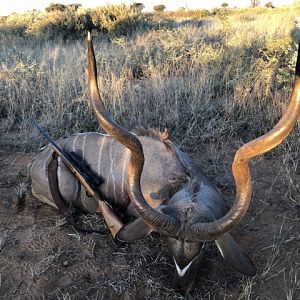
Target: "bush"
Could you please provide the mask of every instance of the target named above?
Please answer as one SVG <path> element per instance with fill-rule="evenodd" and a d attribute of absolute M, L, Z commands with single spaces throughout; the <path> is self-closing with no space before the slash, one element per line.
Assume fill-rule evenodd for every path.
<path fill-rule="evenodd" d="M 102 34 L 106 34 L 110 37 L 128 36 L 138 28 L 147 25 L 147 20 L 140 12 L 141 6 L 138 2 L 134 6 L 118 5 L 111 5 L 88 10 L 82 8 L 76 4 L 64 5 L 52 4 L 47 7 L 46 12 L 35 11 L 19 14 L 12 14 L 7 17 L 0 18 L 0 28 L 2 34 L 11 34 L 20 36 L 25 35 L 48 39 L 59 38 L 77 38 L 88 31 L 94 31 Z"/>
<path fill-rule="evenodd" d="M 265 7 L 270 8 L 274 9 L 272 8 L 276 8 L 274 7 L 272 2 L 269 2 L 265 4 Z"/>
<path fill-rule="evenodd" d="M 135 11 L 139 13 L 141 13 L 141 12 L 145 7 L 146 6 L 142 3 L 134 2 L 131 6 L 130 4 L 130 9 Z"/>
<path fill-rule="evenodd" d="M 66 8 L 66 6 L 62 4 L 58 3 L 52 3 L 47 7 L 45 8 L 46 12 L 62 11 L 64 11 Z"/>
<path fill-rule="evenodd" d="M 156 12 L 163 12 L 165 10 L 166 6 L 164 5 L 157 5 L 153 7 L 153 10 Z"/>
<path fill-rule="evenodd" d="M 26 31 L 28 27 L 32 24 L 39 18 L 40 12 L 39 12 L 35 10 L 29 12 L 23 13 L 13 13 L 6 17 L 2 17 L 0 25 L 1 33 L 3 33 L 1 34 L 22 36 L 26 34 Z"/>
<path fill-rule="evenodd" d="M 139 25 L 143 23 L 143 17 L 134 9 L 130 6 L 122 5 L 110 5 L 103 7 L 99 7 L 93 10 L 91 14 L 93 23 L 95 27 L 98 31 L 106 32 L 110 37 L 128 36 L 139 27 Z"/>
<path fill-rule="evenodd" d="M 81 23 L 82 15 L 74 13 L 71 9 L 67 9 L 63 11 L 58 11 L 58 10 L 47 13 L 42 14 L 27 28 L 26 32 L 37 37 L 43 37 L 47 39 L 51 39 L 59 36 L 64 38 L 71 37 L 75 37 L 84 32 L 86 28 L 85 24 Z"/>

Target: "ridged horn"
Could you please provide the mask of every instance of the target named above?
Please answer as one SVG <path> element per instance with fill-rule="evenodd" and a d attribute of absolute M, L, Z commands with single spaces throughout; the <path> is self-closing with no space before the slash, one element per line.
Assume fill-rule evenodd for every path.
<path fill-rule="evenodd" d="M 141 191 L 140 180 L 144 164 L 144 156 L 142 146 L 138 138 L 127 130 L 114 122 L 108 113 L 105 108 L 99 92 L 97 80 L 97 72 L 96 61 L 92 41 L 91 34 L 88 32 L 88 84 L 91 104 L 95 115 L 99 122 L 101 127 L 111 136 L 117 140 L 131 151 L 130 159 L 128 167 L 128 174 L 129 192 L 131 200 L 140 216 L 152 227 L 162 229 L 168 232 L 177 232 L 179 229 L 179 222 L 174 217 L 162 214 L 151 207 L 148 204 L 145 200 Z"/>
<path fill-rule="evenodd" d="M 251 180 L 251 176 L 248 164 L 250 159 L 263 154 L 271 150 L 277 146 L 287 137 L 294 126 L 295 125 L 300 114 L 300 44 L 298 47 L 298 53 L 294 83 L 294 85 L 289 104 L 285 112 L 275 127 L 266 134 L 254 140 L 247 143 L 237 150 L 232 166 L 233 175 L 235 179 L 236 193 L 234 204 L 227 214 L 220 219 L 209 223 L 199 223 L 192 225 L 188 234 L 190 240 L 195 241 L 215 240 L 219 237 L 232 230 L 235 225 L 239 223 L 246 213 L 250 203 L 252 187 Z"/>

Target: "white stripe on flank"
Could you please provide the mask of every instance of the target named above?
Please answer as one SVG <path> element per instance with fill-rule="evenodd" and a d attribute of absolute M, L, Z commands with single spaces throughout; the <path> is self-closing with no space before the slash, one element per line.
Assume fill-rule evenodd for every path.
<path fill-rule="evenodd" d="M 103 136 L 101 140 L 101 143 L 99 153 L 98 163 L 97 168 L 98 176 L 101 176 L 101 170 L 100 172 L 101 165 L 101 161 L 103 148 L 106 137 L 107 136 Z"/>
<path fill-rule="evenodd" d="M 88 134 L 86 134 L 85 136 L 84 134 L 82 145 L 82 159 L 84 162 L 85 157 L 85 153 L 86 139 Z"/>
<path fill-rule="evenodd" d="M 177 272 L 180 277 L 183 277 L 191 265 L 195 258 L 190 261 L 187 266 L 182 269 L 178 266 L 176 261 L 174 257 L 173 257 L 175 264 Z"/>
<path fill-rule="evenodd" d="M 101 132 L 96 132 L 96 134 L 104 137 L 111 136 L 109 134 L 99 133 Z M 93 133 L 95 133 L 94 131 Z"/>
<path fill-rule="evenodd" d="M 79 184 L 80 184 L 78 180 L 75 180 L 74 183 L 75 187 L 74 198 L 74 203 L 77 199 L 77 198 L 79 190 Z"/>
<path fill-rule="evenodd" d="M 76 146 L 79 135 L 80 134 L 76 134 L 75 138 L 74 138 L 72 146 L 71 151 L 76 153 Z M 79 191 L 79 181 L 75 180 L 75 193 L 74 197 L 75 199 Z"/>
<path fill-rule="evenodd" d="M 124 195 L 124 191 L 125 185 L 124 187 L 125 176 L 126 166 L 127 158 L 129 151 L 128 153 L 127 148 L 124 149 L 125 153 L 125 157 L 123 159 L 123 164 L 122 177 L 122 181 L 121 186 L 122 196 Z"/>
<path fill-rule="evenodd" d="M 77 133 L 73 141 L 72 148 L 72 152 L 76 152 L 76 146 L 77 140 L 79 135 Z"/>
<path fill-rule="evenodd" d="M 61 183 L 61 175 L 62 177 L 61 172 L 61 168 L 62 162 L 61 164 L 61 159 L 59 156 L 57 161 L 58 163 L 57 174 L 58 186 L 59 188 L 59 184 Z"/>
<path fill-rule="evenodd" d="M 113 171 L 113 160 L 112 151 L 113 149 L 112 144 L 114 141 L 112 138 L 109 146 L 109 151 L 110 167 L 110 174 L 112 179 L 113 189 L 114 196 L 114 200 L 117 200 L 115 188 L 115 177 Z"/>

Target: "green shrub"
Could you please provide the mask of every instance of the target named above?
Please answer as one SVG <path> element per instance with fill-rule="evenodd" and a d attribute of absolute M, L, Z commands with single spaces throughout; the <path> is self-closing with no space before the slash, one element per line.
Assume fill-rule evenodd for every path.
<path fill-rule="evenodd" d="M 13 13 L 6 17 L 2 18 L 2 20 L 0 24 L 0 29 L 2 33 L 1 34 L 22 36 L 26 34 L 26 32 L 27 28 L 36 22 L 40 15 L 39 11 L 34 10 L 24 13 Z"/>
<path fill-rule="evenodd" d="M 74 13 L 71 9 L 67 9 L 63 11 L 58 10 L 47 13 L 40 14 L 39 18 L 27 28 L 27 33 L 28 33 L 37 37 L 44 37 L 45 39 L 54 38 L 60 36 L 64 38 L 71 37 L 75 37 L 83 31 L 84 31 L 84 26 L 81 22 L 81 15 Z"/>
<path fill-rule="evenodd" d="M 130 4 L 130 9 L 135 11 L 139 13 L 141 13 L 141 12 L 145 7 L 146 6 L 142 3 L 134 2 L 134 4 L 133 2 L 131 6 Z"/>
<path fill-rule="evenodd" d="M 110 37 L 114 37 L 127 36 L 138 29 L 141 26 L 145 26 L 146 22 L 145 18 L 134 8 L 132 6 L 120 5 L 108 5 L 110 6 L 100 7 L 95 9 L 91 12 L 93 23 L 96 29 L 102 31 L 107 32 Z"/>
<path fill-rule="evenodd" d="M 157 12 L 163 12 L 166 8 L 166 6 L 162 4 L 160 5 L 155 5 L 153 8 L 154 11 Z"/>
<path fill-rule="evenodd" d="M 47 8 L 46 6 L 45 11 L 48 12 L 60 11 L 64 11 L 66 8 L 66 6 L 62 4 L 58 3 L 51 3 Z"/>
<path fill-rule="evenodd" d="M 146 26 L 146 22 L 139 10 L 135 7 L 123 5 L 111 5 L 88 10 L 82 8 L 75 4 L 69 5 L 57 6 L 57 4 L 52 4 L 43 12 L 35 11 L 19 14 L 12 14 L 6 18 L 1 18 L 0 23 L 0 29 L 3 34 L 30 35 L 35 37 L 47 39 L 60 38 L 76 38 L 84 33 L 89 29 L 102 34 L 107 34 L 111 37 L 127 36 L 142 26 Z"/>

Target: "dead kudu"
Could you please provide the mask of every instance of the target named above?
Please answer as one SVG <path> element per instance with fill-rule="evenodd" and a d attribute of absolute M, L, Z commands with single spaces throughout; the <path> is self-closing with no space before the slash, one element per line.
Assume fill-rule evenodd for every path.
<path fill-rule="evenodd" d="M 99 198 L 93 198 L 87 196 L 84 188 L 66 165 L 61 157 L 58 157 L 56 165 L 49 177 L 48 169 L 53 157 L 53 147 L 50 145 L 36 155 L 29 166 L 32 194 L 39 200 L 58 208 L 53 198 L 60 197 L 67 207 L 75 207 L 89 213 L 99 213 L 99 199 L 104 200 L 112 207 L 110 218 L 116 217 L 118 210 L 130 216 L 135 217 L 134 221 L 121 227 L 115 238 L 124 241 L 132 241 L 145 236 L 153 231 L 161 234 L 165 239 L 174 259 L 175 269 L 174 288 L 186 291 L 191 290 L 199 263 L 201 250 L 204 242 L 214 241 L 225 260 L 241 273 L 252 276 L 257 272 L 252 262 L 242 251 L 229 232 L 239 223 L 247 211 L 251 196 L 251 177 L 248 165 L 250 159 L 269 151 L 281 143 L 289 134 L 296 122 L 300 113 L 300 59 L 298 54 L 294 87 L 288 108 L 276 126 L 268 133 L 244 145 L 236 152 L 232 168 L 236 186 L 236 196 L 231 210 L 227 209 L 219 192 L 202 172 L 201 167 L 188 156 L 173 145 L 168 138 L 166 133 L 161 133 L 154 130 L 140 130 L 135 133 L 130 132 L 115 123 L 104 107 L 98 88 L 96 63 L 90 34 L 88 40 L 88 83 L 92 108 L 101 126 L 109 135 L 94 132 L 75 134 L 66 138 L 59 139 L 57 143 L 65 153 L 74 154 L 99 180 L 98 190 Z M 52 185 L 51 191 L 48 184 Z"/>

